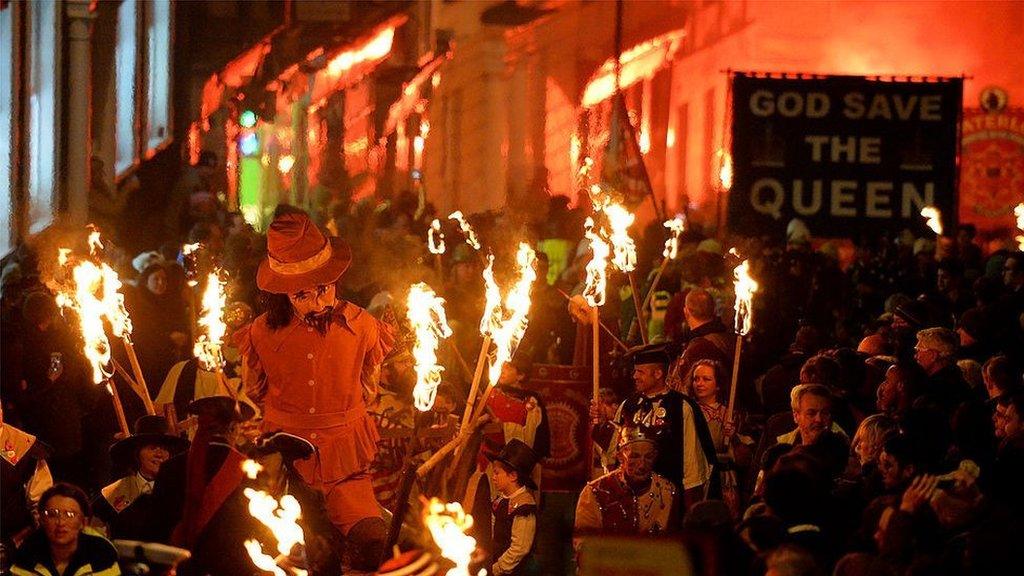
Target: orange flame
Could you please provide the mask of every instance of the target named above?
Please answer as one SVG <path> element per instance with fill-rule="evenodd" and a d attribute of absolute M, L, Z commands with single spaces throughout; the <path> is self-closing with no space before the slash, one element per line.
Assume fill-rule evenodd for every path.
<path fill-rule="evenodd" d="M 628 230 L 635 220 L 635 216 L 619 203 L 612 203 L 603 209 L 607 216 L 611 230 L 609 236 L 613 250 L 612 264 L 622 272 L 629 272 L 635 269 L 637 258 L 636 245 L 629 235 Z"/>
<path fill-rule="evenodd" d="M 446 573 L 447 576 L 469 576 L 469 567 L 472 555 L 476 548 L 476 540 L 465 532 L 473 526 L 473 519 L 471 515 L 465 513 L 458 502 L 446 504 L 436 498 L 432 498 L 424 509 L 424 522 L 444 557 L 454 562 L 455 566 Z"/>
<path fill-rule="evenodd" d="M 269 528 L 277 542 L 277 549 L 280 555 L 288 556 L 295 545 L 304 545 L 304 534 L 297 521 L 301 516 L 301 508 L 297 500 L 290 494 L 283 495 L 279 500 L 265 492 L 247 487 L 243 492 L 249 500 L 248 508 L 250 515 Z M 285 572 L 278 566 L 275 559 L 263 553 L 261 544 L 256 539 L 250 539 L 245 542 L 245 546 L 256 567 L 284 576 Z M 295 573 L 306 574 L 306 571 L 295 569 Z"/>
<path fill-rule="evenodd" d="M 589 306 L 594 307 L 604 305 L 606 297 L 607 269 L 607 260 L 610 253 L 610 248 L 607 242 L 595 231 L 593 218 L 588 217 L 585 222 L 585 236 L 589 241 L 593 256 L 591 260 L 586 267 L 587 277 L 583 295 Z"/>
<path fill-rule="evenodd" d="M 943 226 L 941 220 L 941 213 L 935 206 L 925 206 L 920 213 L 922 217 L 926 218 L 928 227 L 937 235 L 941 236 L 943 233 Z"/>
<path fill-rule="evenodd" d="M 107 367 L 111 357 L 111 348 L 104 326 L 104 320 L 110 323 L 113 333 L 120 338 L 130 338 L 133 326 L 124 304 L 124 297 L 120 292 L 122 284 L 117 273 L 103 261 L 81 260 L 74 265 L 67 275 L 67 280 L 56 295 L 56 303 L 63 310 L 72 310 L 78 315 L 84 343 L 83 350 L 92 368 L 94 383 L 98 384 L 109 378 L 112 373 Z M 91 255 L 95 257 L 98 250 L 103 248 L 99 232 L 94 229 L 89 234 L 88 241 Z M 58 252 L 58 262 L 63 267 L 69 266 L 72 262 L 70 249 L 60 248 Z"/>
<path fill-rule="evenodd" d="M 721 148 L 718 153 L 720 157 L 719 178 L 719 182 L 722 189 L 727 191 L 731 189 L 733 182 L 733 163 L 731 154 L 727 151 Z"/>
<path fill-rule="evenodd" d="M 520 242 L 516 258 L 519 278 L 505 297 L 503 314 L 499 315 L 497 323 L 492 325 L 490 329 L 491 339 L 495 346 L 495 357 L 489 368 L 489 381 L 492 386 L 497 384 L 502 368 L 512 357 L 528 326 L 530 309 L 532 304 L 530 295 L 533 284 L 536 280 L 536 253 L 526 242 Z"/>
<path fill-rule="evenodd" d="M 441 229 L 441 224 L 438 219 L 434 219 L 431 223 L 430 227 L 428 230 L 428 249 L 431 254 L 444 254 L 446 250 L 445 237 Z"/>
<path fill-rule="evenodd" d="M 221 369 L 223 364 L 222 345 L 223 338 L 226 332 L 226 325 L 223 321 L 222 316 L 226 300 L 226 296 L 223 289 L 224 284 L 215 270 L 208 275 L 207 284 L 202 297 L 202 313 L 197 322 L 201 330 L 205 328 L 205 333 L 198 336 L 193 349 L 194 354 L 204 369 L 212 371 Z"/>
<path fill-rule="evenodd" d="M 437 388 L 441 382 L 441 374 L 444 368 L 437 363 L 436 351 L 441 339 L 451 337 L 452 331 L 447 323 L 443 300 L 425 283 L 419 283 L 411 286 L 407 301 L 407 317 L 416 337 L 412 352 L 415 359 L 415 369 L 417 380 L 413 393 L 414 404 L 417 409 L 424 412 L 430 410 L 434 403 Z"/>
<path fill-rule="evenodd" d="M 474 231 L 463 215 L 462 211 L 455 211 L 449 215 L 449 219 L 457 221 L 461 230 L 464 233 L 467 243 L 476 250 L 480 250 L 481 246 Z"/>
<path fill-rule="evenodd" d="M 670 230 L 671 236 L 666 240 L 663 252 L 663 258 L 671 260 L 676 259 L 678 255 L 679 239 L 680 235 L 685 229 L 685 217 L 682 215 L 678 215 L 671 220 L 666 221 L 663 225 Z"/>
<path fill-rule="evenodd" d="M 747 335 L 752 327 L 752 297 L 758 291 L 759 285 L 749 274 L 749 260 L 744 259 L 734 270 L 735 308 L 735 331 L 742 336 Z M 738 255 L 733 248 L 730 253 Z"/>
<path fill-rule="evenodd" d="M 1016 227 L 1022 232 L 1024 232 L 1024 203 L 1020 203 L 1014 208 L 1014 212 L 1016 219 Z M 1018 243 L 1018 249 L 1024 252 L 1024 233 L 1015 237 Z"/>
<path fill-rule="evenodd" d="M 487 259 L 488 263 L 482 274 L 485 286 L 485 302 L 484 309 L 480 324 L 480 331 L 482 335 L 486 337 L 491 336 L 495 326 L 500 326 L 502 318 L 501 301 L 501 295 L 500 290 L 495 280 L 493 269 L 494 262 L 494 258 L 493 254 L 488 254 Z"/>

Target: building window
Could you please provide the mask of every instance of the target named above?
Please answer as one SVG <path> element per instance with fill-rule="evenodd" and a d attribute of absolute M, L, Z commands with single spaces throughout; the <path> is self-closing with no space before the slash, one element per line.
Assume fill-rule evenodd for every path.
<path fill-rule="evenodd" d="M 171 4 L 170 0 L 155 0 L 146 4 L 146 25 L 148 56 L 147 60 L 148 82 L 147 88 L 146 157 L 150 157 L 165 143 L 171 139 L 171 37 L 172 29 Z"/>
<path fill-rule="evenodd" d="M 137 151 L 135 126 L 136 120 L 136 55 L 138 46 L 136 0 L 123 0 L 118 9 L 117 24 L 117 41 L 115 57 L 116 89 L 116 149 L 115 170 L 118 176 L 135 164 Z"/>
<path fill-rule="evenodd" d="M 28 75 L 28 121 L 26 143 L 28 151 L 28 232 L 34 234 L 46 228 L 53 221 L 56 176 L 58 114 L 56 84 L 58 59 L 57 4 L 55 0 L 40 0 L 28 4 L 31 30 L 31 49 Z"/>
<path fill-rule="evenodd" d="M 14 8 L 9 5 L 0 10 L 0 255 L 5 254 L 10 250 L 12 238 L 12 225 L 13 191 L 12 184 L 13 136 L 12 130 L 14 109 L 13 77 L 14 67 L 14 37 L 13 16 Z"/>

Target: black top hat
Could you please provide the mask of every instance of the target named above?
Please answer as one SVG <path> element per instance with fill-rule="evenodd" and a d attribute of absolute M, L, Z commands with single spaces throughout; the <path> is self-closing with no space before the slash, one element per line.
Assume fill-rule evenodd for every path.
<path fill-rule="evenodd" d="M 240 400 L 236 401 L 230 397 L 217 395 L 198 398 L 190 402 L 187 409 L 189 413 L 199 416 L 207 416 L 219 420 L 242 422 L 252 419 L 256 413 L 255 408 L 246 402 Z"/>
<path fill-rule="evenodd" d="M 511 439 L 503 448 L 494 461 L 501 462 L 508 466 L 517 472 L 520 483 L 531 488 L 535 488 L 532 478 L 532 472 L 537 463 L 538 458 L 533 449 L 519 439 Z"/>
<path fill-rule="evenodd" d="M 285 462 L 290 464 L 296 460 L 303 460 L 312 456 L 315 450 L 314 445 L 305 439 L 295 435 L 278 431 L 265 433 L 256 439 L 252 452 L 252 457 L 259 457 L 274 453 L 281 453 Z"/>
<path fill-rule="evenodd" d="M 112 462 L 116 465 L 131 468 L 135 467 L 134 457 L 138 449 L 148 445 L 157 445 L 165 447 L 172 455 L 188 450 L 189 440 L 168 433 L 167 421 L 162 417 L 154 415 L 144 415 L 136 420 L 134 424 L 134 433 L 130 436 L 114 443 L 109 450 Z"/>
<path fill-rule="evenodd" d="M 635 365 L 648 364 L 660 364 L 665 365 L 670 363 L 672 359 L 668 344 L 664 343 L 655 343 L 631 348 L 627 353 L 626 358 Z"/>

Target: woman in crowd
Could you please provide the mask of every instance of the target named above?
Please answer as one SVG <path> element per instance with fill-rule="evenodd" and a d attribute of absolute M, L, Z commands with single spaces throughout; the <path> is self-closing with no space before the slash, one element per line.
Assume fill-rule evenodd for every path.
<path fill-rule="evenodd" d="M 858 427 L 851 443 L 851 450 L 852 454 L 849 472 L 848 476 L 861 480 L 862 493 L 873 496 L 880 494 L 882 490 L 882 482 L 878 467 L 878 460 L 885 442 L 894 434 L 898 432 L 897 424 L 894 419 L 884 414 L 873 414 L 864 419 Z"/>
<path fill-rule="evenodd" d="M 41 497 L 39 505 L 41 528 L 31 535 L 16 552 L 10 574 L 17 576 L 116 576 L 121 573 L 117 562 L 118 556 L 112 544 L 104 538 L 84 531 L 92 515 L 87 496 L 80 488 L 70 484 L 58 483 L 46 491 Z"/>
<path fill-rule="evenodd" d="M 725 382 L 724 370 L 721 364 L 715 360 L 703 359 L 697 361 L 690 374 L 692 393 L 706 420 L 718 455 L 719 468 L 723 497 L 735 517 L 739 516 L 740 506 L 737 467 L 749 463 L 750 452 L 745 446 L 753 440 L 736 434 L 737 428 L 736 423 L 743 419 L 735 410 L 731 419 L 727 419 L 727 406 L 720 401 L 721 383 Z"/>

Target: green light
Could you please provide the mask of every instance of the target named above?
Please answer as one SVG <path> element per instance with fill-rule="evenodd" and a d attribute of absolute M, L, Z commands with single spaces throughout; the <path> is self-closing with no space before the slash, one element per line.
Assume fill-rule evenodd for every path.
<path fill-rule="evenodd" d="M 255 112 L 247 109 L 242 112 L 239 116 L 239 123 L 241 127 L 247 128 L 251 128 L 257 124 L 258 118 Z"/>

